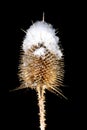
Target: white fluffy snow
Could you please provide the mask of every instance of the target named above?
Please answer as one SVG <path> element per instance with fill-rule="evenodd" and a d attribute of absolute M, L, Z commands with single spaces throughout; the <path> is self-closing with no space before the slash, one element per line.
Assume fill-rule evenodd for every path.
<path fill-rule="evenodd" d="M 55 54 L 60 58 L 61 58 L 62 54 L 62 53 L 60 49 L 58 44 L 59 42 L 59 37 L 57 37 L 55 33 L 55 29 L 53 28 L 51 24 L 47 24 L 46 22 L 42 21 L 38 21 L 36 22 L 32 25 L 31 25 L 29 29 L 27 30 L 26 35 L 23 42 L 23 49 L 25 52 L 29 49 L 34 45 L 42 44 L 51 52 Z M 39 55 L 39 56 L 44 54 L 45 52 L 43 48 L 36 50 L 35 55 Z"/>
<path fill-rule="evenodd" d="M 45 55 L 45 50 L 46 52 L 45 48 L 41 47 L 39 48 L 34 51 L 34 55 L 38 56 L 42 56 Z"/>

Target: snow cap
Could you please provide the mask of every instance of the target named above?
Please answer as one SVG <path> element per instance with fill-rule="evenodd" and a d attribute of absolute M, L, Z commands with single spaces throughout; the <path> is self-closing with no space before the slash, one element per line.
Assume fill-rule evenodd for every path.
<path fill-rule="evenodd" d="M 60 49 L 58 44 L 59 42 L 59 38 L 57 35 L 56 37 L 55 30 L 52 26 L 52 25 L 47 23 L 43 21 L 38 21 L 34 23 L 33 22 L 33 26 L 32 24 L 28 30 L 27 29 L 26 35 L 23 42 L 23 47 L 22 45 L 24 52 L 25 50 L 25 52 L 33 46 L 33 45 L 38 46 L 39 44 L 43 44 L 50 52 L 55 54 L 56 55 L 60 58 L 62 57 L 62 53 Z M 36 50 L 35 54 L 41 55 L 45 53 L 45 50 L 41 48 L 40 51 L 40 52 L 39 54 Z M 41 54 L 41 50 L 43 51 Z M 38 50 L 39 52 L 39 49 Z"/>

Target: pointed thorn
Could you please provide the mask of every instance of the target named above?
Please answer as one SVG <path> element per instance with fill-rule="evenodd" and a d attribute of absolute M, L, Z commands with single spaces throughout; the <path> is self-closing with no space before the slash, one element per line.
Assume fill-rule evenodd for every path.
<path fill-rule="evenodd" d="M 33 20 L 31 20 L 32 25 L 33 24 Z"/>
<path fill-rule="evenodd" d="M 42 19 L 44 23 L 45 13 L 43 11 L 43 19 Z"/>
<path fill-rule="evenodd" d="M 21 29 L 24 33 L 28 33 L 23 29 L 21 27 Z"/>
<path fill-rule="evenodd" d="M 28 88 L 22 85 L 12 90 L 9 90 L 9 92 L 12 92 L 23 89 L 24 89 Z"/>

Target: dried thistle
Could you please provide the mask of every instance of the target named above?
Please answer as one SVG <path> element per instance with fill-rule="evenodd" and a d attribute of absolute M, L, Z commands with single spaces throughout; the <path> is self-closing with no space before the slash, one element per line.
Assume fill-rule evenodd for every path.
<path fill-rule="evenodd" d="M 36 90 L 38 97 L 39 112 L 40 120 L 40 128 L 41 130 L 45 130 L 46 125 L 45 122 L 45 103 L 44 105 L 45 99 L 45 89 L 46 89 L 57 94 L 62 96 L 65 98 L 66 98 L 62 93 L 60 89 L 61 84 L 62 86 L 62 82 L 64 75 L 64 65 L 63 54 L 59 46 L 59 37 L 56 36 L 55 29 L 53 29 L 52 25 L 49 24 L 44 21 L 44 15 L 43 17 L 43 21 L 39 21 L 35 23 L 26 31 L 26 35 L 24 41 L 23 40 L 22 50 L 21 59 L 19 67 L 19 77 L 22 84 L 18 89 L 26 88 L 30 88 Z"/>

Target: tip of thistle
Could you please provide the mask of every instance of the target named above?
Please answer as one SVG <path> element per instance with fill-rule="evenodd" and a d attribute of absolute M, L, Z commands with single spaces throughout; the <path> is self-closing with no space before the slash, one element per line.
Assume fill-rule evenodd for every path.
<path fill-rule="evenodd" d="M 60 58 L 62 57 L 62 53 L 61 51 L 58 42 L 59 44 L 59 37 L 57 36 L 56 35 L 55 29 L 53 28 L 51 24 L 46 23 L 44 20 L 44 12 L 43 15 L 43 21 L 38 21 L 34 23 L 30 27 L 26 32 L 27 32 L 24 39 L 22 48 L 25 52 L 33 46 L 38 46 L 39 44 L 43 44 L 49 51 L 55 54 Z"/>

